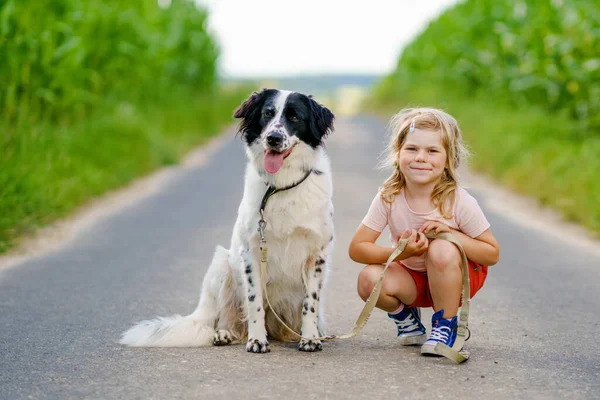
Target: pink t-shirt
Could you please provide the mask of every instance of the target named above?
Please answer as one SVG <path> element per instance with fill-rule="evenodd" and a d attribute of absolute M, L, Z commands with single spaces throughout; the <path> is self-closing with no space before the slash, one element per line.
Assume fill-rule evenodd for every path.
<path fill-rule="evenodd" d="M 362 221 L 362 224 L 375 231 L 382 232 L 388 225 L 390 230 L 390 239 L 394 247 L 397 245 L 397 238 L 401 236 L 406 229 L 413 229 L 417 230 L 428 220 L 438 221 L 473 238 L 477 237 L 490 227 L 489 223 L 475 198 L 464 189 L 458 186 L 456 193 L 456 198 L 451 219 L 444 218 L 437 207 L 430 212 L 418 213 L 411 210 L 405 198 L 403 189 L 396 197 L 394 202 L 390 204 L 383 201 L 379 192 L 374 198 L 367 214 Z M 417 271 L 426 271 L 425 262 L 426 253 L 422 255 L 409 258 L 401 261 L 408 267 Z"/>

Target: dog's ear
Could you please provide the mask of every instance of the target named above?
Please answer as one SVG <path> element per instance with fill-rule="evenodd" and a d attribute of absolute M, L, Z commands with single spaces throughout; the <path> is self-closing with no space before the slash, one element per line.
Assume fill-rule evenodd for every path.
<path fill-rule="evenodd" d="M 265 96 L 269 89 L 263 89 L 259 92 L 254 92 L 234 111 L 233 117 L 241 120 L 239 124 L 237 132 L 246 135 L 251 127 L 252 126 L 257 124 L 253 122 L 258 120 L 259 115 L 260 117 L 260 110 L 264 101 Z"/>
<path fill-rule="evenodd" d="M 261 101 L 268 89 L 264 88 L 259 92 L 253 92 L 235 111 L 233 115 L 234 118 L 247 118 L 256 110 L 257 106 Z"/>
<path fill-rule="evenodd" d="M 335 117 L 333 113 L 329 109 L 315 101 L 312 97 L 309 97 L 309 101 L 311 110 L 313 117 L 311 121 L 311 129 L 321 138 L 323 138 L 329 134 L 333 129 L 333 125 Z"/>

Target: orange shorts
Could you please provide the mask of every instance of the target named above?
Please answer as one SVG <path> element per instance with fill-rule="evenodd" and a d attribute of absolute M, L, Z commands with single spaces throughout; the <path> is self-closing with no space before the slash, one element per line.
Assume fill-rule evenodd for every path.
<path fill-rule="evenodd" d="M 433 307 L 433 302 L 430 291 L 427 274 L 426 272 L 420 272 L 412 270 L 401 263 L 398 263 L 409 273 L 415 282 L 417 289 L 417 296 L 413 304 L 406 306 L 409 307 Z M 488 266 L 480 265 L 469 260 L 470 296 L 471 298 L 480 290 L 484 283 L 488 272 Z"/>

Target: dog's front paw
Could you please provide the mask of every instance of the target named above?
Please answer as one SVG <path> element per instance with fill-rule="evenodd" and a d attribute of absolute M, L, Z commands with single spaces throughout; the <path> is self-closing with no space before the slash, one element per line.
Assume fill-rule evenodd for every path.
<path fill-rule="evenodd" d="M 226 330 L 218 330 L 215 334 L 213 338 L 213 345 L 218 346 L 222 346 L 230 344 L 232 342 L 233 338 L 230 332 Z"/>
<path fill-rule="evenodd" d="M 323 349 L 322 342 L 319 340 L 309 340 L 302 338 L 299 344 L 298 350 L 302 351 L 311 352 L 319 351 Z"/>
<path fill-rule="evenodd" d="M 249 339 L 246 345 L 246 349 L 248 352 L 255 353 L 265 353 L 270 352 L 269 342 L 265 339 L 266 340 L 262 341 L 258 339 Z"/>

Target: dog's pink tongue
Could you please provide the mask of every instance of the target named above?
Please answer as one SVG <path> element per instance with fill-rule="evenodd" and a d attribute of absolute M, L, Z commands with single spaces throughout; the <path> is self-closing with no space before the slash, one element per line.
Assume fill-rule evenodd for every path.
<path fill-rule="evenodd" d="M 264 155 L 264 167 L 266 171 L 270 174 L 275 174 L 281 167 L 283 165 L 284 155 L 283 153 L 278 153 L 270 151 L 266 151 Z"/>

